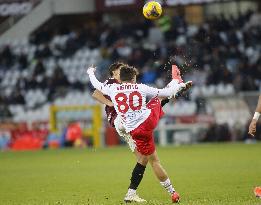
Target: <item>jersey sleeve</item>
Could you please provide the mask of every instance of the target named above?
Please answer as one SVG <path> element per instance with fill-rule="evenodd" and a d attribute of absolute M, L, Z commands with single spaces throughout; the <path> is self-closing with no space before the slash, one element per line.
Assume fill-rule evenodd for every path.
<path fill-rule="evenodd" d="M 99 81 L 98 80 L 93 72 L 91 73 L 89 73 L 89 75 L 90 81 L 94 88 L 100 91 L 104 94 L 106 95 L 110 95 L 110 90 L 111 92 L 110 85 L 108 85 L 104 84 Z"/>
<path fill-rule="evenodd" d="M 143 92 L 144 92 L 149 96 L 151 96 L 156 97 L 154 96 L 163 97 L 168 97 L 172 95 L 176 92 L 177 92 L 178 88 L 178 86 L 164 87 L 166 88 L 160 89 L 152 87 L 142 84 L 141 83 L 141 88 Z"/>
<path fill-rule="evenodd" d="M 119 83 L 116 79 L 110 78 L 108 79 L 103 83 L 105 85 L 103 86 L 108 86 L 112 84 L 118 84 Z M 92 94 L 93 93 L 94 93 L 95 90 L 98 90 L 90 83 L 88 84 L 90 84 L 89 88 Z"/>

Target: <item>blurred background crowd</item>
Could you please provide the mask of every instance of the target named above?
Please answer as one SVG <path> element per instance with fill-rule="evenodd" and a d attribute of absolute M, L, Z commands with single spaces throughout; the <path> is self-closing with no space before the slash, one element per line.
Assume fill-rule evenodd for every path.
<path fill-rule="evenodd" d="M 261 21 L 260 6 L 257 2 L 254 6 L 236 11 L 236 15 L 223 12 L 205 16 L 197 23 L 187 17 L 183 6 L 171 8 L 166 11 L 163 17 L 156 21 L 145 20 L 140 13 L 132 16 L 124 12 L 104 14 L 97 13 L 81 15 L 56 16 L 38 27 L 26 37 L 21 39 L 10 39 L 1 43 L 0 50 L 0 119 L 3 124 L 7 122 L 21 123 L 44 122 L 48 124 L 50 105 L 56 105 L 95 104 L 95 100 L 91 99 L 90 84 L 85 72 L 88 65 L 95 64 L 98 68 L 97 73 L 100 80 L 105 80 L 108 76 L 108 68 L 111 63 L 118 61 L 125 62 L 138 68 L 140 72 L 139 82 L 157 87 L 164 87 L 170 79 L 170 71 L 172 63 L 178 65 L 185 80 L 192 80 L 194 84 L 192 91 L 178 101 L 175 105 L 171 104 L 166 108 L 167 114 L 163 121 L 169 124 L 181 124 L 208 123 L 208 128 L 203 132 L 199 132 L 199 141 L 223 141 L 248 139 L 246 129 L 254 107 L 256 97 L 261 89 Z M 171 140 L 178 141 L 179 135 L 171 134 Z M 256 139 L 260 139 L 259 131 Z M 183 129 L 183 136 L 187 136 Z"/>

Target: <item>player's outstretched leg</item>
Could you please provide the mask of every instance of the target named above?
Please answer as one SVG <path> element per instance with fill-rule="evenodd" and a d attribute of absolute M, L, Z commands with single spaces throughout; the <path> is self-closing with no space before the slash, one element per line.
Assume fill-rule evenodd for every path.
<path fill-rule="evenodd" d="M 173 79 L 169 84 L 169 86 L 176 83 L 183 83 L 183 78 L 182 80 L 181 74 L 179 69 L 176 65 L 172 65 L 172 79 Z M 179 91 L 174 97 L 173 95 L 173 97 L 177 98 L 184 94 L 184 92 L 185 92 L 192 87 L 192 81 L 189 81 L 185 83 L 185 87 L 184 87 L 180 90 Z"/>
<path fill-rule="evenodd" d="M 186 86 L 182 87 L 181 88 L 175 95 L 170 97 L 170 98 L 174 97 L 176 99 L 181 96 L 185 94 L 184 93 L 192 87 L 192 81 L 187 81 L 189 82 L 184 83 L 185 85 Z"/>
<path fill-rule="evenodd" d="M 170 99 L 174 97 L 176 99 L 181 96 L 188 90 L 192 87 L 192 81 L 189 81 L 185 83 L 185 86 L 180 89 L 175 95 L 168 98 L 162 99 L 161 104 L 162 107 L 170 101 Z M 183 80 L 181 76 L 179 68 L 175 65 L 172 65 L 172 81 L 166 86 L 175 86 L 173 85 L 183 83 Z"/>
<path fill-rule="evenodd" d="M 178 203 L 179 201 L 179 195 L 175 190 L 168 176 L 166 171 L 165 170 L 162 166 L 159 159 L 156 151 L 151 155 L 149 157 L 149 161 L 156 176 L 159 179 L 160 183 L 167 191 L 171 196 L 173 204 L 174 203 Z"/>
<path fill-rule="evenodd" d="M 189 89 L 192 87 L 192 81 L 187 81 L 189 82 L 183 83 L 185 85 L 179 89 L 179 91 L 172 96 L 168 97 L 169 98 L 160 99 L 161 101 L 161 107 L 165 106 L 170 100 L 171 98 L 175 98 L 176 99 L 181 96 Z M 171 81 L 172 84 L 172 82 L 176 83 L 173 81 Z"/>
<path fill-rule="evenodd" d="M 137 158 L 137 163 L 134 168 L 132 172 L 131 181 L 129 186 L 128 191 L 124 199 L 124 201 L 127 203 L 134 202 L 143 203 L 141 202 L 146 202 L 146 200 L 139 197 L 136 191 L 139 185 L 142 180 L 148 161 L 148 157 L 141 154 L 135 150 L 135 154 Z"/>
<path fill-rule="evenodd" d="M 183 83 L 183 78 L 182 80 L 181 74 L 179 69 L 176 65 L 172 65 L 172 78 L 173 80 L 177 80 L 178 83 Z"/>

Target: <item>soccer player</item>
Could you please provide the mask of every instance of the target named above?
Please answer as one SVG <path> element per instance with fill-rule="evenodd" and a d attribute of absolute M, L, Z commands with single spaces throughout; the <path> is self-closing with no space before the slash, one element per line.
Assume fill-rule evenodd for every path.
<path fill-rule="evenodd" d="M 141 84 L 136 84 L 136 69 L 128 66 L 122 66 L 120 72 L 120 77 L 122 84 L 113 84 L 108 86 L 104 85 L 97 80 L 94 74 L 95 68 L 90 67 L 87 72 L 94 87 L 103 93 L 110 96 L 118 115 L 117 119 L 119 120 L 117 127 L 127 133 L 130 133 L 131 137 L 134 142 L 134 145 L 140 156 L 137 161 L 137 163 L 132 173 L 131 182 L 127 193 L 124 199 L 127 202 L 145 202 L 146 200 L 140 198 L 136 193 L 136 191 L 142 179 L 147 164 L 149 161 L 154 171 L 162 186 L 171 194 L 173 202 L 179 202 L 179 196 L 175 191 L 166 172 L 161 165 L 155 149 L 155 146 L 153 136 L 153 131 L 157 124 L 163 113 L 161 105 L 161 101 L 158 97 L 166 98 L 167 97 L 175 96 L 178 92 L 187 86 L 183 83 L 178 84 L 175 80 L 171 82 L 168 87 L 161 89 L 154 88 Z M 146 104 L 146 96 L 154 96 L 147 105 Z"/>
<path fill-rule="evenodd" d="M 260 94 L 259 98 L 255 113 L 251 122 L 249 126 L 249 131 L 248 133 L 253 137 L 254 137 L 256 132 L 256 128 L 257 122 L 261 114 L 261 96 Z"/>
<path fill-rule="evenodd" d="M 96 100 L 105 105 L 105 110 L 109 124 L 113 127 L 115 127 L 114 125 L 114 121 L 117 116 L 116 110 L 114 109 L 113 104 L 109 96 L 107 95 L 103 95 L 103 93 L 96 89 L 93 92 L 92 97 Z M 104 83 L 105 85 L 109 85 L 115 83 L 119 83 L 120 79 L 120 67 L 124 65 L 124 64 L 120 62 L 117 62 L 110 65 L 109 70 L 110 78 L 107 79 Z"/>
<path fill-rule="evenodd" d="M 114 122 L 117 117 L 117 113 L 114 108 L 110 98 L 108 95 L 105 95 L 98 90 L 94 88 L 93 91 L 92 97 L 99 102 L 105 105 L 105 110 L 107 117 L 108 123 L 109 121 L 110 126 L 115 127 Z M 110 76 L 104 83 L 104 84 L 109 85 L 115 83 L 120 83 L 120 74 L 119 76 L 120 71 L 120 67 L 127 64 L 125 64 L 121 62 L 116 62 L 112 64 L 111 64 L 109 68 L 109 72 Z M 130 148 L 135 154 L 137 157 L 137 153 L 134 151 L 135 147 L 134 148 L 130 136 L 126 133 L 121 132 L 116 126 L 116 129 L 119 135 L 124 138 L 124 139 L 128 144 Z M 177 83 L 182 83 L 183 81 L 181 77 L 180 72 L 177 66 L 173 64 L 172 69 L 172 78 L 176 80 Z M 164 99 L 162 99 L 161 104 L 162 107 L 170 101 L 169 97 Z M 181 92 L 178 94 L 181 95 L 192 86 L 192 84 L 186 84 L 186 88 Z M 179 96 L 174 96 L 177 97 Z"/>
<path fill-rule="evenodd" d="M 117 116 L 117 113 L 113 106 L 113 104 L 109 96 L 104 94 L 98 90 L 97 89 L 93 89 L 92 97 L 99 102 L 105 105 L 105 110 L 109 124 L 113 127 L 115 127 L 114 122 Z M 109 72 L 110 76 L 104 83 L 104 84 L 109 85 L 115 83 L 120 83 L 120 70 L 121 66 L 125 65 L 127 65 L 121 62 L 114 62 L 116 63 L 111 64 L 109 68 Z M 172 69 L 172 78 L 176 80 L 178 84 L 179 83 L 183 83 L 183 81 L 181 77 L 180 72 L 177 66 L 173 64 Z M 166 99 L 162 99 L 161 104 L 162 107 L 169 102 L 170 98 L 164 98 Z M 187 86 L 186 87 L 183 92 L 190 88 L 193 84 L 189 83 L 185 85 Z M 182 92 L 179 93 L 181 96 Z"/>
<path fill-rule="evenodd" d="M 261 114 L 261 95 L 259 95 L 258 103 L 252 120 L 249 126 L 249 131 L 248 133 L 253 137 L 255 137 L 256 130 L 256 126 L 259 118 Z M 261 198 L 261 187 L 259 186 L 254 189 L 254 194 L 255 192 L 256 197 Z"/>
<path fill-rule="evenodd" d="M 105 109 L 107 116 L 109 122 L 112 127 L 115 127 L 119 135 L 124 138 L 124 139 L 127 143 L 132 151 L 135 155 L 137 159 L 138 163 L 137 167 L 139 167 L 139 164 L 146 166 L 148 162 L 148 160 L 141 154 L 136 150 L 136 145 L 134 141 L 131 137 L 129 133 L 127 133 L 123 130 L 119 130 L 118 126 L 115 126 L 114 122 L 117 117 L 117 114 L 113 106 L 113 104 L 110 100 L 110 97 L 107 95 L 104 96 L 100 91 L 96 89 L 93 93 L 93 97 L 98 101 L 106 105 Z M 111 78 L 110 78 L 104 83 L 108 85 L 114 83 L 118 83 L 120 82 L 119 71 L 121 66 L 126 65 L 118 62 L 113 64 L 109 67 L 109 71 Z M 182 83 L 183 81 L 181 77 L 180 72 L 177 66 L 173 65 L 172 68 L 172 78 L 175 79 L 176 83 Z M 161 105 L 162 107 L 167 103 L 169 102 L 170 98 L 166 98 L 161 100 Z M 181 94 L 191 87 L 192 85 L 193 84 L 189 83 L 187 85 L 186 83 L 186 87 L 182 92 L 178 93 Z M 136 196 L 132 198 L 135 201 L 141 201 L 143 200 Z M 158 166 L 152 166 L 153 169 L 156 169 L 154 172 L 157 173 L 157 167 Z M 174 96 L 177 97 L 179 96 Z"/>

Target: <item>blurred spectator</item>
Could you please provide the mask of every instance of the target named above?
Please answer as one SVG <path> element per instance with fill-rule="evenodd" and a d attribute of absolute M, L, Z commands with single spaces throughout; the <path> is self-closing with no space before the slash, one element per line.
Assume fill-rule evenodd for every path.
<path fill-rule="evenodd" d="M 261 86 L 261 37 L 260 14 L 249 11 L 236 17 L 226 17 L 222 15 L 206 19 L 202 25 L 188 25 L 184 17 L 177 12 L 170 18 L 167 14 L 156 22 L 135 18 L 122 22 L 119 16 L 119 22 L 112 25 L 107 24 L 99 19 L 79 26 L 63 26 L 57 29 L 52 29 L 48 24 L 31 35 L 26 50 L 14 45 L 4 45 L 0 50 L 0 94 L 1 104 L 5 109 L 14 104 L 25 104 L 25 96 L 28 90 L 40 89 L 48 95 L 47 100 L 52 101 L 58 96 L 65 94 L 72 89 L 80 90 L 87 89 L 85 77 L 79 75 L 87 62 L 94 63 L 98 66 L 97 73 L 102 79 L 106 78 L 108 66 L 115 61 L 121 60 L 139 68 L 140 75 L 138 80 L 144 83 L 164 87 L 170 78 L 171 63 L 176 63 L 181 69 L 185 80 L 193 80 L 195 85 L 202 86 L 225 84 L 232 84 L 236 92 L 258 90 Z M 227 125 L 218 125 L 212 124 L 206 136 L 206 141 L 215 141 L 232 139 Z M 198 114 L 206 114 L 206 97 L 199 93 L 195 96 L 191 96 L 187 99 L 195 100 Z M 218 132 L 222 132 L 225 137 L 220 140 Z"/>
<path fill-rule="evenodd" d="M 26 69 L 28 67 L 28 63 L 27 56 L 24 54 L 20 54 L 22 55 L 18 56 L 18 60 L 19 68 L 22 70 Z"/>
<path fill-rule="evenodd" d="M 52 86 L 56 88 L 59 87 L 65 87 L 69 85 L 69 82 L 66 75 L 64 73 L 63 69 L 61 67 L 57 66 L 54 71 L 54 74 L 52 78 Z"/>
<path fill-rule="evenodd" d="M 82 138 L 83 132 L 82 134 L 82 129 L 79 123 L 75 122 L 73 122 L 69 124 L 67 130 L 66 137 L 66 141 L 65 145 L 68 146 L 72 146 L 76 143 L 79 143 L 76 141 L 78 141 Z"/>
<path fill-rule="evenodd" d="M 55 98 L 53 97 L 59 95 L 57 96 L 63 95 L 66 89 L 70 84 L 68 80 L 66 75 L 64 73 L 62 69 L 58 66 L 57 66 L 54 71 L 54 73 L 52 77 L 47 79 L 47 87 L 49 88 L 48 99 L 50 101 L 51 101 Z"/>
<path fill-rule="evenodd" d="M 223 124 L 219 125 L 215 123 L 214 123 L 212 124 L 211 124 L 207 131 L 203 140 L 201 141 L 206 142 L 213 142 L 230 141 L 232 138 L 232 134 L 229 128 L 228 124 Z"/>
<path fill-rule="evenodd" d="M 7 119 L 11 119 L 12 115 L 7 105 L 8 104 L 1 104 L 0 102 L 0 122 L 5 119 L 6 120 Z"/>
<path fill-rule="evenodd" d="M 196 113 L 199 114 L 206 114 L 206 100 L 205 98 L 202 94 L 198 96 L 195 100 L 197 108 Z"/>
<path fill-rule="evenodd" d="M 52 54 L 51 50 L 50 49 L 48 44 L 42 44 L 44 45 L 40 45 L 35 52 L 34 56 L 36 59 L 43 58 L 47 58 L 51 56 Z"/>
<path fill-rule="evenodd" d="M 36 64 L 35 66 L 33 75 L 35 79 L 36 76 L 44 74 L 46 70 L 43 64 L 42 60 L 39 59 Z"/>
<path fill-rule="evenodd" d="M 18 104 L 23 105 L 25 104 L 25 100 L 23 95 L 22 95 L 21 91 L 17 90 L 15 90 L 13 94 L 11 95 L 13 96 L 10 96 L 8 101 L 9 101 L 10 104 Z"/>
<path fill-rule="evenodd" d="M 198 73 L 199 78 L 195 79 L 201 84 L 206 83 L 209 85 L 222 83 L 229 84 L 234 84 L 236 91 L 257 90 L 259 85 L 257 80 L 260 79 L 261 73 L 260 63 L 261 59 L 260 53 L 261 33 L 260 23 L 257 22 L 261 14 L 248 11 L 247 13 L 241 14 L 236 18 L 231 16 L 227 17 L 222 15 L 207 19 L 202 25 L 196 26 L 187 25 L 184 17 L 177 12 L 171 19 L 167 14 L 156 23 L 142 19 L 136 19 L 113 26 L 113 27 L 105 23 L 98 22 L 73 29 L 66 27 L 61 28 L 57 33 L 66 36 L 64 43 L 52 44 L 51 41 L 55 37 L 52 29 L 45 26 L 31 35 L 30 42 L 36 45 L 36 50 L 33 58 L 40 59 L 35 68 L 32 78 L 27 79 L 30 88 L 34 88 L 38 86 L 43 87 L 42 80 L 34 79 L 40 74 L 45 74 L 48 68 L 43 65 L 43 61 L 52 57 L 61 58 L 72 56 L 85 45 L 91 49 L 100 47 L 101 54 L 102 58 L 99 63 L 101 70 L 100 76 L 104 77 L 104 71 L 112 61 L 122 60 L 141 69 L 141 80 L 145 83 L 166 81 L 166 69 L 155 69 L 151 67 L 153 62 L 158 61 L 162 66 L 168 69 L 169 57 L 175 57 L 176 62 L 179 66 L 188 67 L 185 75 L 192 77 Z M 0 68 L 5 69 L 13 65 L 16 59 L 21 68 L 24 69 L 29 66 L 26 57 L 26 53 L 19 56 L 15 56 L 9 46 L 3 48 L 1 53 Z M 64 74 L 59 74 L 59 77 L 51 78 L 51 88 L 62 85 L 65 86 L 73 86 L 77 89 L 81 89 L 82 86 L 70 84 Z M 63 84 L 61 78 L 66 81 Z"/>
<path fill-rule="evenodd" d="M 9 67 L 13 65 L 14 63 L 14 56 L 9 46 L 5 46 L 1 52 L 0 53 L 0 64 L 5 67 Z"/>

